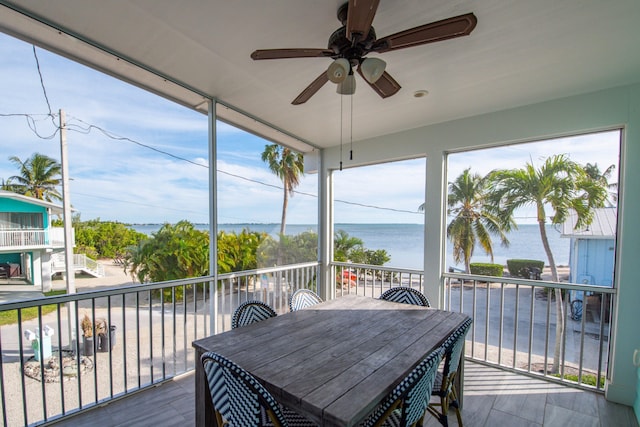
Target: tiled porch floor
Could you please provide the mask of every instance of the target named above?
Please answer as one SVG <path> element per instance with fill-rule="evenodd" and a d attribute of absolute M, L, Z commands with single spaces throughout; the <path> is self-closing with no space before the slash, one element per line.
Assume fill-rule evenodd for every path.
<path fill-rule="evenodd" d="M 638 427 L 632 408 L 605 401 L 602 395 L 563 386 L 467 361 L 465 368 L 465 379 L 463 420 L 466 427 L 526 427 L 531 426 L 588 427 Z M 92 427 L 105 426 L 151 426 L 155 427 L 174 426 L 189 426 L 195 424 L 194 403 L 194 372 L 175 380 L 57 423 L 56 426 Z M 427 415 L 424 426 L 435 427 L 441 425 L 432 417 Z M 456 416 L 452 413 L 449 418 L 451 427 L 457 425 Z"/>

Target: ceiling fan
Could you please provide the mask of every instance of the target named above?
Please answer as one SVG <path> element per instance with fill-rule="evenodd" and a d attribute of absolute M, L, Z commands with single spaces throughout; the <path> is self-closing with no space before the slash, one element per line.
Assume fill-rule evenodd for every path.
<path fill-rule="evenodd" d="M 403 31 L 378 39 L 372 24 L 380 0 L 350 0 L 338 9 L 337 17 L 343 25 L 330 36 L 327 49 L 307 48 L 290 48 L 255 50 L 250 57 L 255 60 L 314 57 L 331 58 L 335 61 L 293 100 L 291 104 L 298 105 L 306 102 L 329 80 L 338 84 L 337 93 L 350 95 L 355 92 L 354 68 L 382 98 L 392 96 L 402 88 L 385 69 L 386 64 L 381 59 L 365 57 L 371 52 L 382 53 L 468 35 L 476 27 L 477 19 L 473 13 L 466 14 L 434 22 Z"/>

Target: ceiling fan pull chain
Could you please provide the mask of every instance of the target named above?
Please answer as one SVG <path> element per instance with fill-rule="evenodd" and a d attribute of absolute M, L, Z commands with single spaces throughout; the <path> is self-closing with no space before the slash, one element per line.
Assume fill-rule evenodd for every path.
<path fill-rule="evenodd" d="M 340 95 L 340 165 L 339 170 L 342 171 L 343 167 L 343 161 L 342 163 L 343 153 L 343 101 L 344 95 Z"/>
<path fill-rule="evenodd" d="M 354 95 L 351 95 L 350 99 L 351 101 L 350 123 L 350 160 L 353 160 L 353 101 Z"/>

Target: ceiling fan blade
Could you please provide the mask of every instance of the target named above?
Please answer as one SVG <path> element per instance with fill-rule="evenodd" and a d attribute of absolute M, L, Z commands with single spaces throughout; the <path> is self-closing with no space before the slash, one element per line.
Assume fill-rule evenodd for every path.
<path fill-rule="evenodd" d="M 286 48 L 284 49 L 273 49 L 257 50 L 251 53 L 251 58 L 255 60 L 276 59 L 294 58 L 315 57 L 330 57 L 335 54 L 333 50 L 323 49 L 315 49 L 293 48 Z"/>
<path fill-rule="evenodd" d="M 292 105 L 299 105 L 304 103 L 310 99 L 323 85 L 329 81 L 326 71 L 319 76 L 308 86 L 292 101 Z"/>
<path fill-rule="evenodd" d="M 380 53 L 444 40 L 469 35 L 475 27 L 477 23 L 477 17 L 472 13 L 458 16 L 427 24 L 397 33 L 377 40 L 373 46 L 372 50 Z"/>
<path fill-rule="evenodd" d="M 386 98 L 395 94 L 402 88 L 397 81 L 388 73 L 385 71 L 379 79 L 374 83 L 370 83 L 364 76 L 362 72 L 360 66 L 357 71 L 363 78 L 372 88 L 377 94 L 383 98 Z"/>
<path fill-rule="evenodd" d="M 354 37 L 359 38 L 356 41 L 365 39 L 369 33 L 376 12 L 379 4 L 379 0 L 349 0 L 347 15 L 346 31 L 346 35 L 348 39 L 353 41 Z"/>

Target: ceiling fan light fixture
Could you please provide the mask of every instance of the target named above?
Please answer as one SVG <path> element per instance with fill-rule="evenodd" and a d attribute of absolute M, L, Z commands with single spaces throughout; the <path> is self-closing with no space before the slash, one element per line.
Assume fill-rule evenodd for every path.
<path fill-rule="evenodd" d="M 342 83 L 338 83 L 336 92 L 341 95 L 354 95 L 356 87 L 356 82 L 354 74 L 350 73 Z"/>
<path fill-rule="evenodd" d="M 351 67 L 349 61 L 345 58 L 338 58 L 328 67 L 327 72 L 327 76 L 331 82 L 336 83 L 341 83 L 345 81 L 350 72 Z"/>
<path fill-rule="evenodd" d="M 378 58 L 365 58 L 362 62 L 360 66 L 363 75 L 368 82 L 372 84 L 376 83 L 378 81 L 385 71 L 386 63 L 382 60 Z"/>

